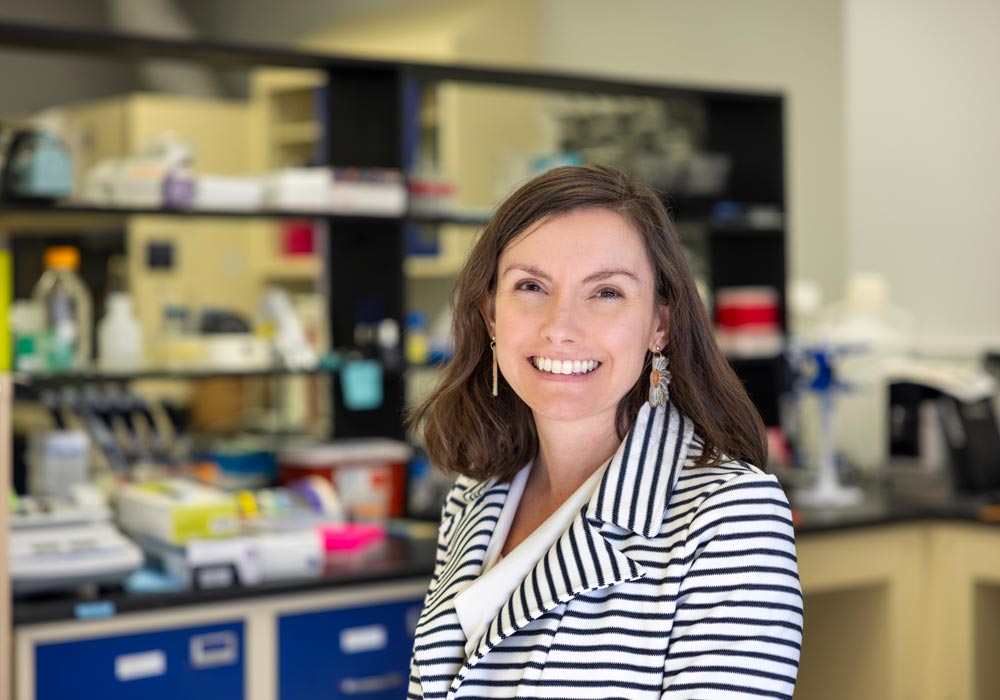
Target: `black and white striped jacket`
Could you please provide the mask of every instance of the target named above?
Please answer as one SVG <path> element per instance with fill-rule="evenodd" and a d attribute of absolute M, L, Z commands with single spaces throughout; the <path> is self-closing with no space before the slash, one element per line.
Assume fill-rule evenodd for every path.
<path fill-rule="evenodd" d="M 802 632 L 802 604 L 789 505 L 775 478 L 742 461 L 706 468 L 692 466 L 701 445 L 688 420 L 669 406 L 652 410 L 644 405 L 632 430 L 616 452 L 592 498 L 507 601 L 467 660 L 464 649 L 466 640 L 455 611 L 454 597 L 480 574 L 485 553 L 510 485 L 459 478 L 447 499 L 440 526 L 436 567 L 416 632 L 408 698 L 564 698 L 568 699 L 791 698 L 796 676 Z"/>

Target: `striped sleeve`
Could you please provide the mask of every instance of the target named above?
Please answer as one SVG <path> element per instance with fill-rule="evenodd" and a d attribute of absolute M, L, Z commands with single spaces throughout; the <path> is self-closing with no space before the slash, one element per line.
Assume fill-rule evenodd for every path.
<path fill-rule="evenodd" d="M 408 685 L 407 700 L 423 700 L 423 691 L 419 671 L 416 664 L 415 659 L 411 657 L 409 680 Z"/>
<path fill-rule="evenodd" d="M 724 483 L 702 501 L 689 524 L 685 553 L 689 568 L 680 587 L 674 626 L 666 661 L 662 699 L 669 700 L 709 697 L 720 700 L 792 697 L 798 666 L 803 628 L 802 598 L 788 501 L 774 477 L 755 470 L 742 472 Z"/>
<path fill-rule="evenodd" d="M 449 492 L 443 507 L 438 532 L 433 573 L 429 587 L 429 591 L 436 587 L 440 577 L 447 562 L 446 558 L 447 546 L 450 534 L 453 530 L 455 523 L 455 515 L 460 508 L 454 497 L 464 486 L 460 483 L 456 483 Z M 411 654 L 411 661 L 407 696 L 407 700 L 423 700 L 423 690 L 414 648 Z"/>

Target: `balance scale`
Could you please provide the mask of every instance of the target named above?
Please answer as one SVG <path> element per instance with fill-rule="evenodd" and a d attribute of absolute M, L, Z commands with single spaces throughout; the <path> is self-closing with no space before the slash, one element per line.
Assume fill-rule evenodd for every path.
<path fill-rule="evenodd" d="M 86 585 L 118 584 L 142 564 L 143 554 L 137 546 L 118 531 L 110 522 L 110 512 L 103 503 L 66 501 L 23 496 L 11 512 L 9 564 L 13 593 L 21 594 L 71 589 Z"/>

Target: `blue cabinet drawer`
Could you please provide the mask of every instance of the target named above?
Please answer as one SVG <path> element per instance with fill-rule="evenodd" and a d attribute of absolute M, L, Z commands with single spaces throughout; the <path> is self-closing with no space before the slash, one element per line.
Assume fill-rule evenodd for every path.
<path fill-rule="evenodd" d="M 278 683 L 280 700 L 314 700 L 318 698 L 342 700 L 398 700 L 406 695 L 414 630 L 423 602 L 421 598 L 407 601 L 317 612 L 283 615 L 278 619 Z"/>
<path fill-rule="evenodd" d="M 37 700 L 61 700 L 78 697 L 92 697 L 107 700 L 127 699 L 242 700 L 244 696 L 243 623 L 221 624 L 38 645 L 35 650 L 35 684 Z"/>

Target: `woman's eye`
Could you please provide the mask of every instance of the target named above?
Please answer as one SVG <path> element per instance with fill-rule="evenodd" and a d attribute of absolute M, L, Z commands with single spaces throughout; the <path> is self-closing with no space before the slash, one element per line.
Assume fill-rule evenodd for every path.
<path fill-rule="evenodd" d="M 530 281 L 525 281 L 517 284 L 515 288 L 520 291 L 530 291 L 532 292 L 541 290 L 541 288 L 536 282 Z"/>
<path fill-rule="evenodd" d="M 617 290 L 610 288 L 600 289 L 597 296 L 601 298 L 612 299 L 619 298 L 622 296 Z"/>

